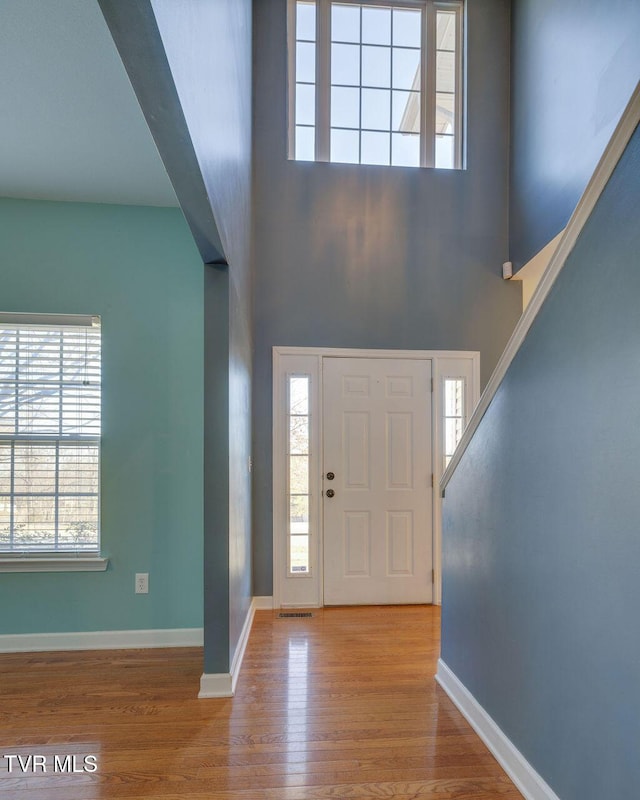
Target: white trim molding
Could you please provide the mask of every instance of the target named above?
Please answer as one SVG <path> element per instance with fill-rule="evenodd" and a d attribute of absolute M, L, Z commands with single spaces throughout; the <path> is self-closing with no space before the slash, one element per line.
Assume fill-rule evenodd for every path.
<path fill-rule="evenodd" d="M 512 280 L 522 283 L 522 310 L 525 311 L 529 303 L 532 298 L 536 288 L 545 272 L 562 238 L 564 232 L 564 228 L 523 266 L 513 275 Z"/>
<path fill-rule="evenodd" d="M 238 677 L 251 631 L 256 608 L 255 600 L 252 598 L 238 641 L 234 655 L 231 664 L 230 672 L 231 676 L 231 693 L 234 694 Z"/>
<path fill-rule="evenodd" d="M 444 470 L 445 440 L 445 402 L 444 398 L 445 380 L 450 379 L 462 379 L 465 385 L 464 396 L 464 416 L 465 424 L 471 418 L 480 396 L 480 352 L 472 352 L 464 356 L 453 358 L 437 358 L 433 360 L 433 376 L 434 384 L 433 407 L 433 470 L 435 487 L 433 491 L 433 567 L 434 571 L 433 604 L 442 605 L 442 497 L 437 488 Z"/>
<path fill-rule="evenodd" d="M 0 573 L 23 573 L 46 572 L 94 572 L 106 571 L 110 560 L 103 557 L 80 557 L 12 557 L 0 558 Z"/>
<path fill-rule="evenodd" d="M 198 695 L 199 699 L 210 698 L 232 697 L 235 693 L 236 685 L 250 634 L 256 610 L 267 610 L 273 607 L 272 598 L 264 596 L 252 598 L 231 664 L 230 673 L 203 673 L 200 682 L 200 690 Z"/>
<path fill-rule="evenodd" d="M 526 800 L 559 800 L 559 798 L 473 696 L 444 662 L 440 658 L 435 679 L 447 694 L 511 779 Z"/>
<path fill-rule="evenodd" d="M 64 651 L 89 650 L 185 647 L 199 647 L 203 645 L 203 628 L 185 628 L 178 629 L 103 631 L 50 633 L 8 634 L 0 635 L 0 653 Z"/>
<path fill-rule="evenodd" d="M 450 462 L 441 479 L 440 488 L 444 491 L 504 378 L 509 367 L 525 339 L 529 330 L 574 247 L 583 229 L 615 169 L 640 121 L 640 86 L 639 82 L 583 194 L 529 303 L 518 323 L 482 395 L 474 413 Z"/>
<path fill-rule="evenodd" d="M 433 484 L 432 497 L 433 567 L 434 604 L 441 603 L 440 523 L 441 517 L 439 483 L 443 470 L 442 378 L 452 376 L 466 376 L 471 407 L 466 410 L 468 420 L 480 396 L 480 353 L 476 351 L 434 350 L 401 350 L 273 346 L 273 353 L 272 485 L 273 519 L 273 608 L 309 608 L 322 607 L 324 603 L 323 584 L 323 503 L 310 503 L 310 571 L 303 575 L 287 575 L 287 548 L 288 510 L 285 455 L 287 451 L 286 398 L 285 384 L 288 375 L 308 374 L 311 379 L 310 401 L 311 419 L 310 431 L 311 445 L 310 483 L 313 497 L 318 498 L 322 489 L 323 393 L 323 358 L 353 358 L 418 360 L 431 362 L 433 390 L 431 427 Z"/>

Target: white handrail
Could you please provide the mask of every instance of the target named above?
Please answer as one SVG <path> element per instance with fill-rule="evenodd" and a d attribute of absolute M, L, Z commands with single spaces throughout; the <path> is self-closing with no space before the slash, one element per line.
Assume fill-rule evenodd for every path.
<path fill-rule="evenodd" d="M 447 468 L 441 477 L 440 488 L 444 491 L 500 385 L 507 371 L 566 261 L 625 150 L 627 145 L 640 121 L 640 86 L 639 82 L 588 184 L 528 305 L 513 332 L 506 347 L 495 368 Z"/>

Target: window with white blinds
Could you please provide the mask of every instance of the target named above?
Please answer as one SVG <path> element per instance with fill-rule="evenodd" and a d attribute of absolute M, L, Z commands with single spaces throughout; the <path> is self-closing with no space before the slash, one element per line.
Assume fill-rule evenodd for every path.
<path fill-rule="evenodd" d="M 101 418 L 101 337 L 98 317 L 70 317 L 0 314 L 0 555 L 95 553 L 99 550 L 99 473 Z"/>

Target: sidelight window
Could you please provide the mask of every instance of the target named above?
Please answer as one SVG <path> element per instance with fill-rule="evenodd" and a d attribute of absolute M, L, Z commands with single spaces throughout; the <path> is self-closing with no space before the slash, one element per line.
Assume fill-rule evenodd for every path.
<path fill-rule="evenodd" d="M 465 410 L 465 378 L 445 378 L 444 383 L 444 468 L 446 469 L 462 437 L 466 425 Z"/>
<path fill-rule="evenodd" d="M 288 476 L 289 517 L 288 534 L 289 574 L 308 574 L 310 570 L 309 543 L 310 534 L 309 519 L 310 493 L 310 375 L 290 375 L 288 379 Z"/>

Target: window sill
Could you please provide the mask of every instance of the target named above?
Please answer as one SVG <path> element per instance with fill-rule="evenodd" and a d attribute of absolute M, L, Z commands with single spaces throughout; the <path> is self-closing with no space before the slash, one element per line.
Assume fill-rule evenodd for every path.
<path fill-rule="evenodd" d="M 33 572 L 91 572 L 106 571 L 109 562 L 108 558 L 99 556 L 84 557 L 71 556 L 67 557 L 0 557 L 0 573 Z"/>

